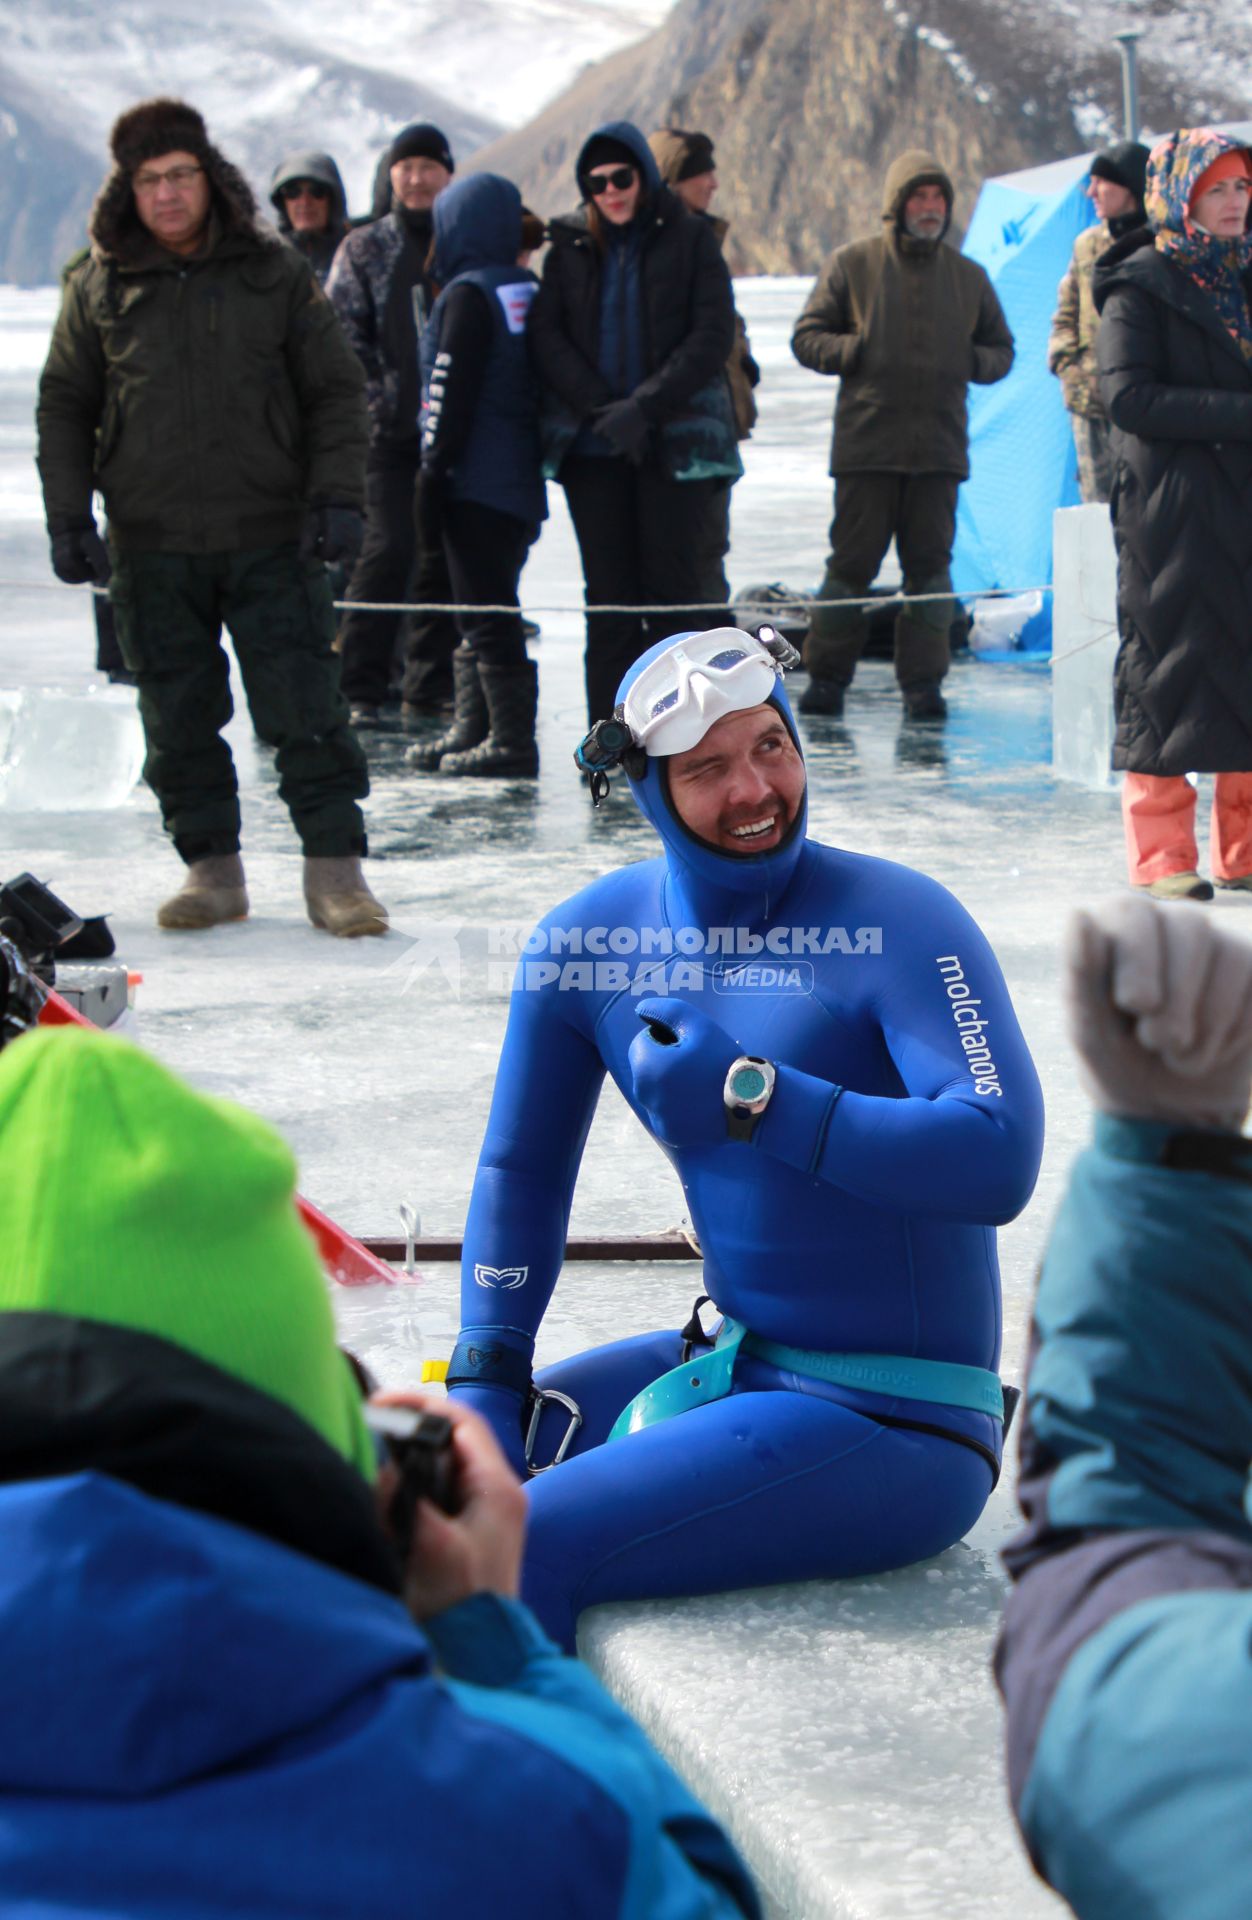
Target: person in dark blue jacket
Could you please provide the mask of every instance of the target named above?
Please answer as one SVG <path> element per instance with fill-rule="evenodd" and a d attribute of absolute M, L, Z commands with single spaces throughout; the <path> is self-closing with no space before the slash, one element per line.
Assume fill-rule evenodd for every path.
<path fill-rule="evenodd" d="M 714 626 L 723 615 L 697 611 L 706 598 L 708 519 L 718 491 L 742 475 L 726 363 L 734 343 L 735 318 L 730 280 L 712 224 L 690 212 L 661 180 L 656 160 L 638 127 L 614 121 L 597 129 L 579 152 L 575 171 L 583 205 L 551 222 L 542 285 L 530 320 L 530 346 L 543 388 L 546 469 L 564 488 L 579 545 L 587 603 L 617 610 L 588 614 L 585 672 L 590 723 L 610 716 L 619 680 L 646 647 L 680 627 Z M 691 609 L 683 615 L 635 611 L 651 606 Z"/>
<path fill-rule="evenodd" d="M 758 1920 L 757 1900 L 734 1850 L 629 1719 L 578 1664 L 562 1657 L 515 1598 L 525 1500 L 481 1422 L 452 1407 L 459 1514 L 421 1503 L 405 1563 L 378 1519 L 395 1490 L 394 1467 L 378 1468 L 351 1369 L 336 1348 L 326 1285 L 293 1204 L 294 1167 L 285 1145 L 257 1118 L 192 1091 L 124 1040 L 62 1028 L 17 1038 L 0 1055 L 0 1625 L 5 1650 L 0 1705 L 0 1907 L 27 1920 L 126 1915 L 127 1920 L 357 1920 L 364 1915 L 670 1920 Z"/>
<path fill-rule="evenodd" d="M 522 201 L 513 183 L 491 174 L 478 174 L 456 183 L 434 202 L 434 274 L 441 290 L 422 338 L 422 451 L 417 508 L 425 543 L 442 540 L 455 600 L 465 605 L 517 609 L 520 572 L 547 510 L 540 451 L 538 388 L 526 350 L 527 318 L 539 282 L 517 261 L 522 249 Z M 509 777 L 537 775 L 537 670 L 526 653 L 521 610 L 502 613 L 483 610 L 458 616 L 463 642 L 453 658 L 456 707 L 451 727 L 434 741 L 409 753 L 410 764 L 446 774 Z"/>
<path fill-rule="evenodd" d="M 612 735 L 597 727 L 579 752 L 593 774 L 622 752 L 633 796 L 661 838 L 662 856 L 606 875 L 542 920 L 521 959 L 465 1233 L 461 1328 L 448 1385 L 488 1418 L 508 1455 L 523 1471 L 523 1430 L 537 1416 L 532 1457 L 550 1461 L 569 1399 L 580 1414 L 560 1466 L 533 1481 L 524 1592 L 552 1635 L 570 1647 L 579 1610 L 596 1602 L 896 1568 L 947 1548 L 972 1526 L 995 1482 L 1001 1457 L 1000 1299 L 994 1228 L 1020 1211 L 1033 1189 L 1043 1137 L 1040 1086 L 991 948 L 969 915 L 935 882 L 902 866 L 821 845 L 806 836 L 805 767 L 773 650 L 786 644 L 723 629 L 672 638 L 647 652 L 624 679 Z M 711 1337 L 698 1324 L 612 1344 L 530 1377 L 534 1338 L 560 1270 L 578 1165 L 606 1072 L 677 1170 L 704 1257 L 704 1289 L 724 1318 Z"/>
<path fill-rule="evenodd" d="M 1006 1704 L 1010 1790 L 1034 1866 L 1085 1920 L 1244 1920 L 1252 1901 L 1252 1145 L 1243 1134 L 1252 1086 L 1252 949 L 1200 914 L 1183 920 L 1138 898 L 1075 919 L 1068 958 L 1070 1022 L 1081 1071 L 1098 1109 L 1093 1142 L 1077 1161 L 1050 1240 L 1036 1299 L 1021 1449 L 1020 1495 L 1027 1526 L 1004 1554 L 1014 1580 L 997 1654 L 997 1676 Z"/>

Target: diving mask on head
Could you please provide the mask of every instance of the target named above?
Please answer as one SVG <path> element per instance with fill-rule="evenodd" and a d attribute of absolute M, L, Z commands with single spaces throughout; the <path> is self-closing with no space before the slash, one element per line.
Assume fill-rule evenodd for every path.
<path fill-rule="evenodd" d="M 800 654 L 771 627 L 762 626 L 755 636 L 728 626 L 681 636 L 639 673 L 610 720 L 598 722 L 575 751 L 575 763 L 586 776 L 596 807 L 609 791 L 608 771 L 622 764 L 629 775 L 640 778 L 648 756 L 669 757 L 695 747 L 714 724 L 726 715 L 762 705 L 769 699 L 777 677 L 800 662 Z"/>

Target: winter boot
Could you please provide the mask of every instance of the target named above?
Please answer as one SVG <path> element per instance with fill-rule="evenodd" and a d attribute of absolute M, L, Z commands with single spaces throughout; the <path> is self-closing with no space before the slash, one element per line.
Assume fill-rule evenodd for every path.
<path fill-rule="evenodd" d="M 305 857 L 303 883 L 308 914 L 312 924 L 338 937 L 351 938 L 385 934 L 390 926 L 387 911 L 372 894 L 364 878 L 359 856 L 350 855 L 330 857 Z"/>
<path fill-rule="evenodd" d="M 444 754 L 464 752 L 484 742 L 489 730 L 488 708 L 481 683 L 477 656 L 471 648 L 461 644 L 452 655 L 455 705 L 452 725 L 433 740 L 412 748 L 406 756 L 406 764 L 420 771 L 434 771 L 439 768 Z"/>
<path fill-rule="evenodd" d="M 937 683 L 917 683 L 902 689 L 905 716 L 911 722 L 941 723 L 947 719 L 948 707 Z"/>
<path fill-rule="evenodd" d="M 181 888 L 160 906 L 157 913 L 157 925 L 166 930 L 201 930 L 221 923 L 243 920 L 250 910 L 243 866 L 238 852 L 230 855 L 209 856 L 190 863 Z"/>
<path fill-rule="evenodd" d="M 537 667 L 528 659 L 514 666 L 479 666 L 479 677 L 486 701 L 490 725 L 486 739 L 468 751 L 445 754 L 439 763 L 441 775 L 516 778 L 538 776 L 539 758 L 535 734 L 537 703 Z"/>
<path fill-rule="evenodd" d="M 1194 871 L 1184 871 L 1165 876 L 1148 884 L 1137 886 L 1136 890 L 1161 900 L 1180 900 L 1211 901 L 1214 897 L 1212 884 Z"/>
<path fill-rule="evenodd" d="M 843 715 L 845 687 L 837 681 L 810 677 L 809 682 L 799 701 L 799 711 L 804 714 L 837 718 Z"/>

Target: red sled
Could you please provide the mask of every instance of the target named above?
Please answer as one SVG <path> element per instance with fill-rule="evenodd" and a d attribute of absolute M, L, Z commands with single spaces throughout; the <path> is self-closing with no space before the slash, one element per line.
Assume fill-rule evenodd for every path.
<path fill-rule="evenodd" d="M 394 1284 L 398 1278 L 394 1270 L 315 1206 L 297 1193 L 297 1208 L 316 1245 L 320 1259 L 330 1278 L 341 1285 L 352 1286 L 381 1283 Z M 50 1027 L 67 1025 L 92 1027 L 93 1023 L 50 987 L 39 1017 L 39 1025 Z"/>

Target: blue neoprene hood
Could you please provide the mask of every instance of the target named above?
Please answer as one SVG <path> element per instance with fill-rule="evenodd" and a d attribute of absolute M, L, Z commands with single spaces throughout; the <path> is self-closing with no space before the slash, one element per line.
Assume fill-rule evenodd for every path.
<path fill-rule="evenodd" d="M 792 877 L 803 848 L 807 831 L 807 787 L 794 821 L 780 846 L 758 854 L 731 855 L 700 839 L 679 819 L 671 800 L 664 756 L 649 756 L 643 778 L 629 777 L 632 796 L 663 842 L 667 864 L 685 899 L 692 904 L 708 896 L 709 889 L 778 900 Z M 669 636 L 649 649 L 631 666 L 620 684 L 617 697 L 620 704 L 639 675 L 679 640 L 690 636 L 684 633 Z M 781 676 L 777 676 L 768 703 L 777 707 L 802 758 L 803 749 Z"/>

